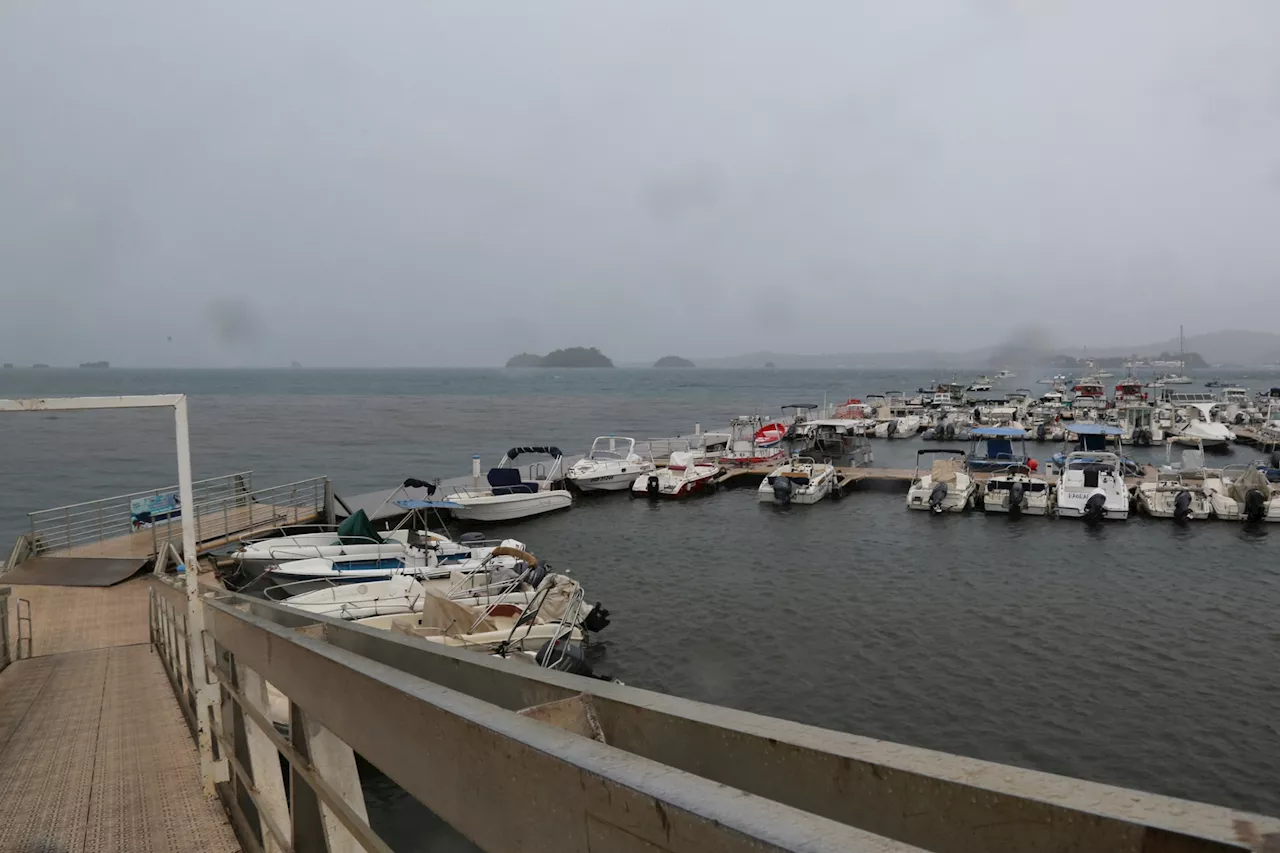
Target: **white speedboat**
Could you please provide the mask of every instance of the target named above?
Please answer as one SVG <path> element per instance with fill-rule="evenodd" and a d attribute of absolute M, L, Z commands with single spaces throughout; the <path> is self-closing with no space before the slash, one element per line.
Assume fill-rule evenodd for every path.
<path fill-rule="evenodd" d="M 1049 513 L 1052 505 L 1052 491 L 1050 481 L 1031 467 L 1036 460 L 1029 460 L 1027 464 L 1017 464 L 991 472 L 983 487 L 982 508 L 987 512 L 998 512 L 1016 516 L 1023 514 L 1044 516 Z"/>
<path fill-rule="evenodd" d="M 918 450 L 912 483 L 907 496 L 907 505 L 909 509 L 926 510 L 935 513 L 965 511 L 973 505 L 976 485 L 969 473 L 966 462 L 966 451 L 953 449 Z M 922 474 L 920 470 L 921 458 L 927 454 L 932 457 L 929 471 Z"/>
<path fill-rule="evenodd" d="M 583 491 L 623 491 L 631 488 L 636 479 L 653 471 L 656 467 L 652 460 L 645 459 L 635 452 L 635 439 L 630 437 L 602 436 L 595 439 L 587 455 L 570 467 L 567 473 L 568 480 Z"/>
<path fill-rule="evenodd" d="M 496 467 L 490 469 L 486 477 L 488 489 L 480 485 L 478 460 L 473 460 L 473 487 L 457 489 L 447 500 L 457 505 L 450 510 L 459 519 L 484 522 L 498 522 L 516 520 L 569 508 L 572 503 L 571 493 L 560 485 L 564 454 L 555 446 L 524 446 L 510 449 Z M 552 462 L 549 470 L 541 464 L 531 466 L 529 479 L 525 479 L 515 461 L 522 454 L 537 454 L 551 456 Z"/>
<path fill-rule="evenodd" d="M 1280 522 L 1280 486 L 1268 480 L 1267 471 L 1257 463 L 1225 466 L 1219 474 L 1206 476 L 1204 484 L 1209 496 L 1213 512 L 1219 519 L 1255 522 Z"/>
<path fill-rule="evenodd" d="M 1160 518 L 1170 518 L 1176 521 L 1201 520 L 1209 518 L 1212 511 L 1210 496 L 1204 484 L 1205 472 L 1203 450 L 1183 450 L 1181 463 L 1176 465 L 1171 461 L 1173 441 L 1169 439 L 1166 443 L 1166 455 L 1170 462 L 1159 469 L 1156 481 L 1143 481 L 1136 487 L 1135 496 L 1137 507 L 1151 517 Z"/>
<path fill-rule="evenodd" d="M 291 560 L 268 567 L 262 574 L 280 587 L 305 581 L 328 581 L 340 584 L 383 580 L 402 574 L 418 577 L 447 577 L 451 572 L 470 573 L 489 565 L 493 568 L 519 569 L 521 563 L 536 565 L 537 561 L 519 540 L 507 539 L 497 544 L 480 543 L 446 560 L 441 560 L 433 550 L 411 545 L 399 556 L 373 558 L 361 555 L 352 555 Z"/>
<path fill-rule="evenodd" d="M 762 502 L 784 505 L 796 504 L 803 505 L 815 504 L 831 494 L 836 482 L 836 470 L 831 464 L 818 462 L 808 457 L 796 456 L 781 465 L 763 479 L 758 489 L 758 499 Z"/>
<path fill-rule="evenodd" d="M 994 377 L 996 381 L 1001 381 L 1016 378 L 1016 374 L 1007 369 L 1001 369 Z"/>
<path fill-rule="evenodd" d="M 1057 516 L 1072 517 L 1095 521 L 1106 519 L 1124 520 L 1128 518 L 1130 498 L 1121 458 L 1118 454 L 1106 451 L 1085 450 L 1067 454 L 1059 472 L 1055 496 Z"/>
<path fill-rule="evenodd" d="M 991 379 L 983 375 L 977 379 L 967 387 L 966 392 L 988 392 L 992 390 Z"/>
<path fill-rule="evenodd" d="M 633 495 L 655 498 L 682 498 L 705 492 L 714 487 L 714 480 L 722 469 L 717 459 L 689 451 L 672 451 L 667 466 L 659 468 L 634 482 L 631 489 Z"/>

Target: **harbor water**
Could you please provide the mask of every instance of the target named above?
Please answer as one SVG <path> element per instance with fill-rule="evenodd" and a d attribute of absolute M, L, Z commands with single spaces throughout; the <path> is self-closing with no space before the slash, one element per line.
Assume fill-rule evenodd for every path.
<path fill-rule="evenodd" d="M 685 502 L 652 503 L 619 495 L 578 498 L 572 510 L 495 530 L 525 540 L 540 558 L 573 575 L 613 612 L 613 622 L 589 650 L 595 667 L 629 684 L 864 735 L 1266 813 L 1280 812 L 1280 530 L 1214 521 L 1183 526 L 1139 516 L 1094 527 L 1068 520 L 908 512 L 901 491 L 855 490 L 839 501 L 780 510 L 760 503 L 747 488 Z M 568 453 L 584 451 L 595 435 L 667 436 L 721 426 L 737 413 L 775 414 L 780 406 L 920 387 L 944 376 L 920 372 L 639 370 L 604 371 L 402 370 L 161 371 L 17 370 L 0 372 L 0 397 L 188 392 L 196 477 L 251 469 L 261 486 L 327 474 L 341 495 L 387 488 L 407 477 L 453 477 L 467 472 L 473 452 L 489 467 L 512 445 L 556 444 Z M 172 416 L 155 411 L 9 415 L 0 419 L 0 550 L 7 551 L 32 510 L 169 484 L 175 480 Z M 874 442 L 876 465 L 910 468 L 917 448 L 945 446 L 915 440 Z M 375 823 L 396 824 L 396 792 L 373 786 Z M 1254 390 L 1280 384 L 1280 375 L 1227 375 Z M 1209 465 L 1252 459 L 1258 452 L 1238 446 Z M 1045 460 L 1058 446 L 1031 444 L 1032 455 Z M 1145 449 L 1132 455 L 1157 462 L 1163 451 Z M 1042 389 L 1026 377 L 1010 385 Z"/>

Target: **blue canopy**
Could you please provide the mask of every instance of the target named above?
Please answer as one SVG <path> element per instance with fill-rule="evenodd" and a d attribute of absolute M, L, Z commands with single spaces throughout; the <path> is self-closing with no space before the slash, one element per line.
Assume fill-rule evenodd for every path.
<path fill-rule="evenodd" d="M 1123 434 L 1123 430 L 1120 427 L 1106 424 L 1090 423 L 1081 423 L 1072 425 L 1065 425 L 1068 432 L 1078 435 L 1111 435 L 1118 436 Z"/>
<path fill-rule="evenodd" d="M 461 504 L 445 500 L 434 501 L 430 500 L 407 499 L 395 500 L 394 503 L 404 509 L 409 510 L 432 508 L 461 508 Z"/>
<path fill-rule="evenodd" d="M 975 436 L 1006 437 L 1025 437 L 1025 430 L 1013 427 L 977 427 L 970 430 L 970 435 Z"/>

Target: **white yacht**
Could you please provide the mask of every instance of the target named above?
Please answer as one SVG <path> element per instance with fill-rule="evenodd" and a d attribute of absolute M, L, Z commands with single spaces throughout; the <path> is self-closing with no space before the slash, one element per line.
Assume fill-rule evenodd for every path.
<path fill-rule="evenodd" d="M 834 466 L 827 463 L 820 463 L 808 457 L 797 456 L 785 462 L 764 478 L 758 489 L 759 502 L 774 503 L 781 505 L 797 504 L 802 505 L 815 504 L 830 495 L 835 487 L 836 473 Z"/>
<path fill-rule="evenodd" d="M 656 467 L 652 460 L 643 458 L 635 452 L 635 438 L 611 436 L 596 437 L 587 456 L 572 465 L 567 473 L 568 480 L 582 491 L 623 491 L 631 488 L 636 479 L 653 471 Z"/>
<path fill-rule="evenodd" d="M 1227 426 L 1213 420 L 1213 409 L 1216 404 L 1211 402 L 1186 403 L 1180 411 L 1180 418 L 1176 414 L 1170 436 L 1178 443 L 1189 446 L 1221 450 L 1226 449 L 1235 440 L 1235 436 Z"/>
<path fill-rule="evenodd" d="M 1075 517 L 1093 521 L 1108 519 L 1124 520 L 1128 518 L 1130 498 L 1121 457 L 1113 452 L 1087 450 L 1068 453 L 1061 467 L 1056 488 L 1056 514 L 1061 517 Z"/>
<path fill-rule="evenodd" d="M 1016 374 L 1007 369 L 1001 369 L 994 378 L 997 381 L 1001 381 L 1016 378 Z"/>
<path fill-rule="evenodd" d="M 562 486 L 563 453 L 555 446 L 524 446 L 510 449 L 496 467 L 490 469 L 486 477 L 487 489 L 480 484 L 478 457 L 473 459 L 472 488 L 459 488 L 448 497 L 453 515 L 460 519 L 485 522 L 497 522 L 515 520 L 569 508 L 573 502 L 570 492 Z M 522 454 L 537 454 L 550 456 L 552 461 L 549 469 L 540 463 L 530 467 L 528 480 L 514 461 Z"/>
<path fill-rule="evenodd" d="M 954 449 L 926 449 L 917 451 L 916 467 L 907 498 L 908 509 L 926 510 L 935 513 L 965 511 L 973 505 L 976 485 L 969 473 L 966 462 L 967 451 Z M 921 457 L 931 455 L 931 465 L 927 474 L 920 471 Z"/>

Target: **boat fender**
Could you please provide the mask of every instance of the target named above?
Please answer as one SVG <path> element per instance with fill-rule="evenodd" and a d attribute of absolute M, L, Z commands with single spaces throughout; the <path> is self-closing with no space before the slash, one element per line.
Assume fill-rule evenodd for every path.
<path fill-rule="evenodd" d="M 932 512 L 937 513 L 941 513 L 943 509 L 942 505 L 947 496 L 948 488 L 946 483 L 937 483 L 932 487 L 929 498 L 928 504 Z"/>
<path fill-rule="evenodd" d="M 1183 489 L 1175 496 L 1173 517 L 1176 522 L 1181 523 L 1185 523 L 1190 517 L 1191 494 L 1188 490 Z"/>
<path fill-rule="evenodd" d="M 1097 522 L 1102 520 L 1105 515 L 1105 504 L 1106 500 L 1105 495 L 1099 492 L 1091 496 L 1086 503 L 1082 514 L 1085 520 L 1092 522 Z"/>
<path fill-rule="evenodd" d="M 610 611 L 602 606 L 601 602 L 596 602 L 594 606 L 583 619 L 581 626 L 584 630 L 591 632 L 598 632 L 607 627 L 610 623 Z"/>
<path fill-rule="evenodd" d="M 1023 483 L 1019 482 L 1015 482 L 1010 485 L 1009 492 L 1009 514 L 1015 516 L 1020 515 L 1023 509 L 1023 505 L 1025 500 L 1025 487 Z"/>
<path fill-rule="evenodd" d="M 779 477 L 772 478 L 771 482 L 775 503 L 781 505 L 789 505 L 792 499 L 793 485 L 789 477 Z"/>
<path fill-rule="evenodd" d="M 1245 494 L 1244 507 L 1244 519 L 1252 523 L 1262 521 L 1266 514 L 1267 496 L 1259 489 L 1251 489 Z"/>
<path fill-rule="evenodd" d="M 650 475 L 647 480 L 646 487 L 647 494 L 651 497 L 655 497 L 658 496 L 660 489 L 660 481 L 658 476 L 654 475 Z"/>

